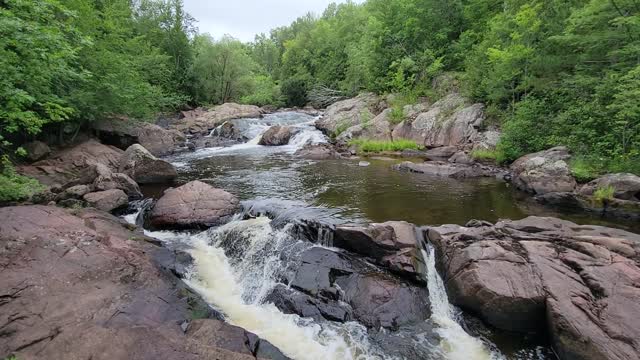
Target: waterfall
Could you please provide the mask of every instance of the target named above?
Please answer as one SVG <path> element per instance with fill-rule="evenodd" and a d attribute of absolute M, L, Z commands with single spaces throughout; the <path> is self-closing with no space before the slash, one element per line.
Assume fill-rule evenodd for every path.
<path fill-rule="evenodd" d="M 441 347 L 447 358 L 451 360 L 495 360 L 504 359 L 501 355 L 490 351 L 481 340 L 470 335 L 464 330 L 457 320 L 456 311 L 452 304 L 449 302 L 444 283 L 436 268 L 435 261 L 435 250 L 431 244 L 427 243 L 426 250 L 422 249 L 422 255 L 426 263 L 426 275 L 432 312 L 431 319 L 440 327 L 436 330 L 442 338 Z"/>

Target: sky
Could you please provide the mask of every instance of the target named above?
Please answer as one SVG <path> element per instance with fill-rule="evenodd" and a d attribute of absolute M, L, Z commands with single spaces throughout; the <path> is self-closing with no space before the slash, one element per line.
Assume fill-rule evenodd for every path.
<path fill-rule="evenodd" d="M 253 40 L 255 35 L 261 33 L 268 33 L 273 28 L 290 24 L 294 20 L 310 11 L 316 14 L 321 14 L 328 5 L 333 2 L 341 3 L 347 0 L 184 0 L 185 9 L 196 19 L 200 33 L 209 33 L 217 39 L 226 34 L 230 35 L 242 41 L 248 42 Z M 360 3 L 364 0 L 356 0 L 355 3 Z"/>

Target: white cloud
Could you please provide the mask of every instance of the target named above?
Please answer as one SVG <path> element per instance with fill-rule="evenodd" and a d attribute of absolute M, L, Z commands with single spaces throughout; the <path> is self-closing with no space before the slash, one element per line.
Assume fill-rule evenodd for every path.
<path fill-rule="evenodd" d="M 273 28 L 289 24 L 297 18 L 304 15 L 309 11 L 319 15 L 331 2 L 347 2 L 343 0 L 271 0 L 267 1 L 253 0 L 184 0 L 185 9 L 198 21 L 197 25 L 201 33 L 207 32 L 216 38 L 228 34 L 243 41 L 252 41 L 255 35 L 261 33 L 267 33 Z M 361 2 L 364 0 L 356 0 L 355 2 Z"/>

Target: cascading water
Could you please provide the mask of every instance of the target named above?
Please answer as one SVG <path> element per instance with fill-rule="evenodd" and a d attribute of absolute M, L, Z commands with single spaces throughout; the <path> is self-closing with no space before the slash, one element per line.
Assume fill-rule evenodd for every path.
<path fill-rule="evenodd" d="M 422 249 L 422 255 L 426 263 L 426 275 L 432 312 L 431 319 L 440 327 L 436 330 L 442 339 L 440 346 L 449 360 L 493 360 L 504 359 L 501 355 L 488 350 L 484 343 L 479 339 L 471 336 L 464 330 L 457 320 L 456 311 L 449 301 L 443 281 L 436 269 L 435 260 L 435 250 L 431 244 L 426 244 L 426 250 Z"/>

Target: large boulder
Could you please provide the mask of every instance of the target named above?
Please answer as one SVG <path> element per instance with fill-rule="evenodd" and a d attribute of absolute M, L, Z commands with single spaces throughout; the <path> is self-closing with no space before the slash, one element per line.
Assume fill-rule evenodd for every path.
<path fill-rule="evenodd" d="M 413 119 L 404 120 L 393 129 L 392 135 L 393 139 L 411 139 L 427 147 L 454 146 L 465 146 L 471 143 L 478 133 L 478 129 L 482 126 L 484 119 L 484 106 L 480 104 L 468 104 L 467 99 L 454 92 L 433 104 L 426 112 L 422 112 Z"/>
<path fill-rule="evenodd" d="M 392 221 L 384 223 L 372 224 L 367 226 L 353 225 L 343 225 L 336 227 L 332 245 L 372 258 L 378 264 L 386 267 L 395 272 L 408 276 L 412 279 L 419 281 L 423 280 L 424 264 L 420 251 L 422 238 L 418 236 L 415 226 L 406 222 Z"/>
<path fill-rule="evenodd" d="M 325 143 L 318 144 L 309 144 L 298 150 L 294 154 L 295 156 L 306 159 L 313 160 L 320 160 L 339 159 L 342 157 L 331 144 Z"/>
<path fill-rule="evenodd" d="M 128 204 L 128 197 L 125 192 L 119 189 L 113 189 L 109 190 L 101 191 L 89 193 L 83 196 L 83 199 L 91 206 L 99 210 L 106 211 L 111 211 L 118 208 L 122 207 Z"/>
<path fill-rule="evenodd" d="M 239 200 L 233 195 L 223 190 L 215 188 L 205 183 L 198 181 L 192 181 L 180 187 L 166 190 L 164 194 L 157 202 L 151 211 L 150 224 L 157 228 L 198 228 L 209 227 L 226 223 L 239 209 Z"/>
<path fill-rule="evenodd" d="M 138 144 L 134 144 L 127 149 L 121 157 L 119 163 L 118 172 L 126 174 L 140 184 L 159 183 L 163 183 L 172 182 L 177 176 L 177 172 L 174 166 L 163 160 L 158 159 L 154 156 L 142 146 Z"/>
<path fill-rule="evenodd" d="M 96 170 L 98 175 L 93 182 L 93 188 L 100 191 L 119 189 L 124 191 L 131 200 L 139 199 L 143 197 L 143 196 L 137 183 L 127 175 L 122 173 L 114 173 L 101 164 L 96 165 Z"/>
<path fill-rule="evenodd" d="M 173 153 L 177 147 L 185 141 L 184 136 L 179 131 L 165 129 L 157 125 L 145 122 L 128 120 L 128 119 L 109 119 L 92 123 L 92 126 L 97 135 L 104 143 L 116 146 L 124 150 L 136 143 L 140 144 L 155 156 L 163 156 Z"/>
<path fill-rule="evenodd" d="M 531 217 L 518 221 L 502 221 L 494 225 L 480 224 L 474 228 L 449 225 L 428 229 L 426 234 L 439 253 L 438 264 L 443 273 L 450 299 L 456 305 L 480 315 L 485 321 L 499 328 L 514 331 L 533 332 L 537 331 L 549 334 L 555 349 L 561 359 L 635 359 L 640 350 L 640 289 L 637 285 L 640 280 L 640 236 L 625 231 L 597 226 L 583 226 L 555 218 Z"/>
<path fill-rule="evenodd" d="M 636 201 L 640 201 L 640 176 L 629 173 L 616 173 L 614 174 L 609 174 L 594 180 L 586 184 L 580 188 L 579 193 L 586 196 L 592 196 L 598 189 L 608 187 L 614 188 L 614 197 L 618 199 Z"/>
<path fill-rule="evenodd" d="M 272 146 L 278 146 L 287 145 L 294 133 L 294 129 L 289 126 L 282 126 L 276 125 L 269 128 L 262 136 L 259 142 L 259 145 Z"/>
<path fill-rule="evenodd" d="M 349 140 L 357 138 L 363 138 L 384 141 L 389 141 L 392 139 L 391 134 L 391 115 L 392 109 L 386 109 L 372 119 L 361 116 L 359 123 L 348 128 L 341 133 L 336 139 L 337 143 L 345 144 L 349 142 Z"/>
<path fill-rule="evenodd" d="M 567 148 L 563 147 L 556 147 L 543 151 L 526 155 L 516 160 L 510 167 L 513 177 L 513 182 L 516 187 L 524 191 L 535 194 L 543 194 L 551 192 L 570 192 L 574 190 L 576 186 L 576 182 L 571 173 L 569 166 L 567 162 L 571 157 Z"/>
<path fill-rule="evenodd" d="M 182 359 L 186 360 L 209 359 L 231 360 L 264 358 L 279 359 L 270 344 L 247 332 L 237 338 L 230 335 L 239 333 L 238 328 L 213 320 L 192 321 L 194 313 L 209 308 L 169 271 L 155 261 L 171 254 L 169 250 L 156 246 L 138 229 L 132 231 L 130 225 L 112 215 L 91 209 L 67 211 L 56 207 L 36 206 L 0 207 L 0 262 L 2 269 L 0 280 L 0 323 L 2 327 L 1 356 L 15 355 L 18 359 L 124 359 L 157 360 Z M 214 327 L 219 337 L 201 336 Z"/>
<path fill-rule="evenodd" d="M 94 173 L 93 167 L 97 164 L 101 164 L 113 171 L 117 171 L 120 159 L 123 153 L 123 151 L 115 147 L 102 144 L 94 140 L 89 140 L 78 145 L 57 152 L 47 159 L 36 162 L 30 165 L 20 166 L 17 169 L 20 173 L 37 179 L 43 184 L 47 186 L 54 187 L 62 186 L 83 176 L 87 173 Z M 95 179 L 95 175 L 92 179 L 88 179 L 89 183 Z"/>
<path fill-rule="evenodd" d="M 43 159 L 51 153 L 51 150 L 48 145 L 43 142 L 39 141 L 34 141 L 21 145 L 27 153 L 27 158 L 31 161 L 37 161 Z"/>
<path fill-rule="evenodd" d="M 473 150 L 495 150 L 499 141 L 501 137 L 501 132 L 496 130 L 489 130 L 482 132 L 478 133 L 472 140 L 473 144 Z"/>
<path fill-rule="evenodd" d="M 453 156 L 459 149 L 455 146 L 444 146 L 430 149 L 425 152 L 426 157 L 431 160 L 447 160 Z"/>
<path fill-rule="evenodd" d="M 328 135 L 338 136 L 343 132 L 352 126 L 364 123 L 373 119 L 384 109 L 384 104 L 383 99 L 376 95 L 371 93 L 363 93 L 354 98 L 336 102 L 327 108 L 322 118 L 316 121 L 316 127 Z"/>

